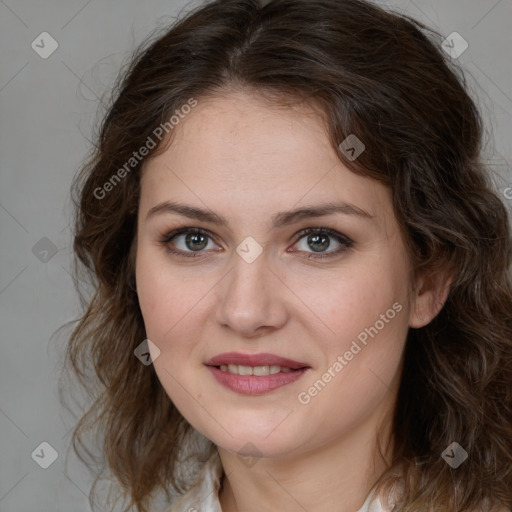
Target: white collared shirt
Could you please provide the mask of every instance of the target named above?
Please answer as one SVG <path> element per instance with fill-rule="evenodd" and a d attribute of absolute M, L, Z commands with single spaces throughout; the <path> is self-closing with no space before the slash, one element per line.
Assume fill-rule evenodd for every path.
<path fill-rule="evenodd" d="M 208 460 L 202 469 L 197 483 L 184 495 L 167 510 L 167 512 L 222 512 L 218 493 L 221 483 L 223 471 L 221 461 L 216 451 Z M 357 512 L 389 512 L 389 510 L 384 508 L 380 501 L 377 497 L 373 498 L 374 493 L 376 488 L 374 487 L 370 492 L 362 506 Z"/>

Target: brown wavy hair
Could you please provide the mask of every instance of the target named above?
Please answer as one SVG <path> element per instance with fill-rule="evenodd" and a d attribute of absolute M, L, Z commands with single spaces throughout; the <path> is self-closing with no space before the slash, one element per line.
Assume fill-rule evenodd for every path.
<path fill-rule="evenodd" d="M 73 182 L 73 198 L 76 208 L 74 278 L 84 309 L 68 341 L 65 366 L 86 390 L 91 402 L 73 431 L 72 446 L 83 462 L 82 449 L 94 460 L 85 440 L 90 433 L 101 439 L 102 472 L 108 470 L 131 505 L 143 512 L 150 510 L 156 491 L 163 491 L 167 499 L 186 490 L 193 478 L 182 471 L 196 433 L 166 395 L 151 364 L 145 367 L 134 355 L 134 350 L 146 337 L 134 281 L 135 241 L 141 167 L 147 159 L 164 150 L 170 138 L 157 145 L 106 192 L 104 186 L 146 141 L 160 124 L 165 122 L 191 98 L 200 99 L 240 89 L 286 104 L 313 103 L 321 108 L 333 149 L 351 133 L 363 141 L 367 149 L 353 162 L 338 150 L 340 161 L 353 172 L 378 180 L 392 189 L 394 211 L 415 269 L 452 273 L 453 279 L 446 305 L 428 326 L 408 330 L 402 379 L 393 420 L 393 462 L 379 482 L 386 491 L 400 468 L 403 495 L 393 511 L 471 511 L 512 506 L 512 328 L 511 235 L 507 210 L 495 191 L 482 156 L 484 128 L 480 112 L 470 95 L 465 74 L 439 47 L 444 36 L 409 17 L 361 0 L 221 0 L 203 4 L 177 20 L 171 28 L 150 37 L 139 48 L 117 80 L 92 153 Z M 470 456 L 458 469 L 452 469 L 440 455 L 455 440 Z M 86 298 L 80 290 L 85 282 L 89 287 Z M 98 474 L 91 491 L 90 499 L 100 478 Z"/>

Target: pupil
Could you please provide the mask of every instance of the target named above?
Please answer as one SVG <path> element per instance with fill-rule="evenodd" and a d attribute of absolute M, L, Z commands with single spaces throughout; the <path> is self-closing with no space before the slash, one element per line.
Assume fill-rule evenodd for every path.
<path fill-rule="evenodd" d="M 189 232 L 186 237 L 186 247 L 194 251 L 202 249 L 207 245 L 206 238 L 206 237 L 199 233 L 194 233 L 190 234 Z M 200 241 L 198 245 L 194 245 L 201 237 L 202 239 L 202 246 Z M 192 245 L 188 243 L 192 241 Z"/>
<path fill-rule="evenodd" d="M 315 235 L 310 235 L 308 238 L 308 243 L 312 243 L 315 245 L 311 245 L 311 247 L 314 251 L 319 252 L 328 248 L 330 244 L 328 236 L 321 234 L 313 234 Z M 321 243 L 316 243 L 319 242 Z"/>

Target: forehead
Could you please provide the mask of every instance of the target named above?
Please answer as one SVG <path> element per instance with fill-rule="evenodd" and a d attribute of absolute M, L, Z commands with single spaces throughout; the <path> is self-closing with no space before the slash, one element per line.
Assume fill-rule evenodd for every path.
<path fill-rule="evenodd" d="M 185 160 L 189 163 L 209 161 L 211 165 L 232 169 L 236 166 L 240 174 L 246 169 L 253 168 L 260 160 L 267 164 L 273 162 L 281 164 L 285 159 L 291 164 L 298 162 L 306 155 L 310 161 L 325 156 L 330 149 L 320 111 L 312 106 L 305 104 L 299 106 L 287 107 L 247 92 L 234 92 L 223 96 L 199 99 L 197 106 L 184 116 L 172 130 L 172 143 L 168 153 L 173 159 Z M 261 165 L 261 172 L 266 169 Z"/>
<path fill-rule="evenodd" d="M 240 92 L 202 100 L 173 128 L 171 143 L 164 152 L 146 162 L 143 167 L 142 199 L 150 195 L 149 208 L 159 201 L 175 199 L 184 195 L 196 204 L 201 201 L 209 206 L 214 204 L 225 208 L 227 204 L 251 207 L 257 202 L 262 211 L 278 204 L 289 206 L 343 200 L 357 204 L 374 216 L 382 207 L 390 213 L 390 195 L 388 189 L 376 181 L 353 173 L 343 165 L 330 143 L 321 112 L 313 106 L 304 104 L 290 107 L 271 103 L 254 95 Z"/>

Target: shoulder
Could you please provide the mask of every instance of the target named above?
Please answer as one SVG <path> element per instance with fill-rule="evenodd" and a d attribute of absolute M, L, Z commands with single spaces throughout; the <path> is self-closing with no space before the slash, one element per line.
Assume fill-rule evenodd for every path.
<path fill-rule="evenodd" d="M 223 474 L 222 465 L 218 454 L 216 450 L 210 457 L 202 468 L 198 478 L 194 485 L 165 512 L 222 512 L 218 496 L 218 492 L 220 487 Z"/>
<path fill-rule="evenodd" d="M 382 502 L 380 498 L 376 493 L 376 485 L 370 492 L 367 497 L 361 508 L 356 512 L 391 512 L 392 508 L 386 507 Z"/>

